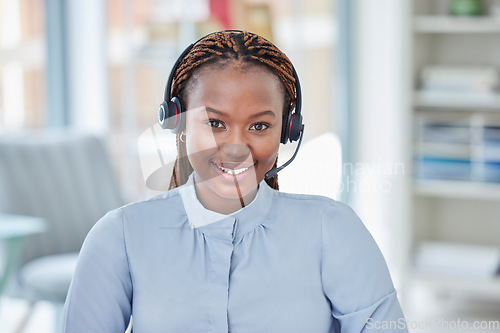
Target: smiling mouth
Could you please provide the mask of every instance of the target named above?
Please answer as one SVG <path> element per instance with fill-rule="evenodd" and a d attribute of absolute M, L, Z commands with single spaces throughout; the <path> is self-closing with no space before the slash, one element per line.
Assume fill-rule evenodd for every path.
<path fill-rule="evenodd" d="M 222 167 L 222 166 L 213 162 L 212 163 L 222 171 L 228 174 L 233 175 L 237 175 L 242 173 L 246 171 L 255 165 L 255 164 L 242 168 L 234 169 Z"/>

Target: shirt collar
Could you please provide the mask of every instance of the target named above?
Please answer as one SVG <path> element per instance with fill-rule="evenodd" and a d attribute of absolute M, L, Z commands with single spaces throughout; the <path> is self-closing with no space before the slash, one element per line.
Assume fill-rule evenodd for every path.
<path fill-rule="evenodd" d="M 211 236 L 221 237 L 221 232 L 224 234 L 224 229 L 231 230 L 233 240 L 244 235 L 254 229 L 265 221 L 272 204 L 271 200 L 274 189 L 269 186 L 264 179 L 259 183 L 256 195 L 250 204 L 242 208 L 237 211 L 227 215 L 206 209 L 197 198 L 194 182 L 194 171 L 188 178 L 187 182 L 179 187 L 180 192 L 187 217 L 191 229 L 196 228 L 202 232 Z M 234 221 L 238 221 L 238 227 L 234 226 Z M 224 238 L 228 237 L 222 236 Z"/>
<path fill-rule="evenodd" d="M 195 228 L 212 223 L 227 217 L 228 216 L 205 208 L 198 199 L 196 193 L 194 182 L 194 173 L 191 173 L 186 183 L 182 186 L 181 185 L 179 189 L 189 222 L 191 228 Z"/>

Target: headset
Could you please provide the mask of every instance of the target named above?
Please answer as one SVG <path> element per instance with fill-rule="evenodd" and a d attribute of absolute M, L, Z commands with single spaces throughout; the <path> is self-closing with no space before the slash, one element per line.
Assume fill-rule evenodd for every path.
<path fill-rule="evenodd" d="M 212 33 L 199 39 L 190 45 L 183 51 L 174 64 L 169 76 L 164 93 L 164 99 L 159 107 L 158 114 L 158 119 L 160 126 L 164 129 L 170 129 L 173 134 L 179 133 L 180 129 L 184 127 L 185 119 L 185 110 L 182 105 L 180 99 L 176 96 L 170 96 L 172 90 L 173 80 L 177 69 L 179 65 L 184 58 L 198 42 L 212 34 Z M 294 141 L 299 140 L 298 145 L 291 159 L 279 168 L 274 168 L 267 172 L 265 178 L 267 179 L 272 177 L 278 172 L 292 162 L 296 155 L 300 146 L 302 140 L 304 128 L 302 114 L 301 116 L 302 99 L 301 88 L 299 79 L 295 69 L 292 63 L 293 75 L 295 82 L 296 98 L 295 109 L 288 111 L 282 126 L 280 143 L 285 144 L 289 141 Z M 224 32 L 229 32 L 244 33 L 241 30 L 224 30 Z"/>

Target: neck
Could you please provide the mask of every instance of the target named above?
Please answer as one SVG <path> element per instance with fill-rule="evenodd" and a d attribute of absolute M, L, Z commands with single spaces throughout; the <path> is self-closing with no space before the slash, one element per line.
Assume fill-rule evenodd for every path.
<path fill-rule="evenodd" d="M 251 203 L 255 197 L 257 193 L 257 188 L 243 197 L 229 198 L 222 197 L 218 195 L 211 190 L 206 183 L 197 183 L 195 180 L 195 187 L 196 195 L 201 204 L 207 209 L 223 214 L 227 215 L 235 212 Z"/>

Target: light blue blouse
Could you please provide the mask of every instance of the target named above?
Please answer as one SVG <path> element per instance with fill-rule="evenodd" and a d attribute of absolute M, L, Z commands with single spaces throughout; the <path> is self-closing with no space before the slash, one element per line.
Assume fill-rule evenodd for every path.
<path fill-rule="evenodd" d="M 407 332 L 403 325 L 404 317 L 385 261 L 373 238 L 353 210 L 345 204 L 322 196 L 292 194 L 275 191 L 263 180 L 253 201 L 247 206 L 232 214 L 212 217 L 214 222 L 202 225 L 190 220 L 202 217 L 204 208 L 200 203 L 183 201 L 194 193 L 192 179 L 184 185 L 141 202 L 130 204 L 108 213 L 94 225 L 84 241 L 64 308 L 63 332 L 90 332 L 123 333 L 133 315 L 133 333 L 225 332 L 238 333 L 280 332 L 287 333 L 378 332 L 380 327 L 392 327 L 386 332 Z"/>

